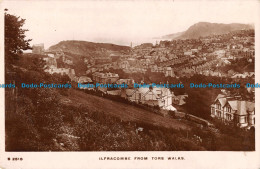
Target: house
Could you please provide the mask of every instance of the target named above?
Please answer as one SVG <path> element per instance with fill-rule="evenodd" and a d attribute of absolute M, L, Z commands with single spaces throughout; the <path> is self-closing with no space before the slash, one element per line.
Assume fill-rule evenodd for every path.
<path fill-rule="evenodd" d="M 55 57 L 55 54 L 51 53 L 47 53 L 47 56 L 53 58 Z"/>
<path fill-rule="evenodd" d="M 80 76 L 78 80 L 78 83 L 84 84 L 88 83 L 92 83 L 92 81 L 90 77 L 84 76 Z"/>
<path fill-rule="evenodd" d="M 95 59 L 94 57 L 95 63 L 96 64 L 100 64 L 111 63 L 112 62 L 112 58 L 110 57 L 96 57 Z"/>
<path fill-rule="evenodd" d="M 219 94 L 212 105 L 211 106 L 211 115 L 213 118 L 217 118 L 222 120 L 224 122 L 228 123 L 232 123 L 237 126 L 242 128 L 243 127 L 250 127 L 255 126 L 255 103 L 253 102 L 242 100 L 238 98 L 234 97 L 229 97 L 225 95 L 221 94 Z"/>
<path fill-rule="evenodd" d="M 138 60 L 133 58 L 128 58 L 127 61 L 128 63 L 127 64 L 131 66 L 135 66 L 136 65 Z"/>
<path fill-rule="evenodd" d="M 117 84 L 125 84 L 129 86 L 129 87 L 133 87 L 134 83 L 134 80 L 132 79 L 119 79 L 117 82 Z"/>
<path fill-rule="evenodd" d="M 69 59 L 64 56 L 62 58 L 64 63 L 68 64 L 69 65 L 73 65 L 73 61 Z"/>
<path fill-rule="evenodd" d="M 197 53 L 198 53 L 198 49 L 191 49 L 192 54 Z"/>
<path fill-rule="evenodd" d="M 93 78 L 93 82 L 94 81 L 98 83 L 114 83 L 119 79 L 119 75 L 114 73 L 104 73 L 96 72 L 92 74 Z"/>
<path fill-rule="evenodd" d="M 32 47 L 32 53 L 35 54 L 44 54 L 44 44 L 42 43 L 40 44 L 34 44 Z"/>
<path fill-rule="evenodd" d="M 52 74 L 56 73 L 62 75 L 68 75 L 71 80 L 72 81 L 73 81 L 77 82 L 78 80 L 76 76 L 75 75 L 75 70 L 70 68 L 58 68 L 52 65 L 48 67 L 44 70 L 44 71 L 50 74 Z"/>
<path fill-rule="evenodd" d="M 255 72 L 249 72 L 249 77 L 254 77 L 255 76 Z"/>
<path fill-rule="evenodd" d="M 50 68 L 44 70 L 44 71 L 49 73 L 52 74 L 56 73 L 59 74 L 64 75 L 68 75 L 70 72 L 70 68 L 59 68 L 52 66 L 48 67 Z"/>
<path fill-rule="evenodd" d="M 121 96 L 121 97 L 126 98 L 130 101 L 140 103 L 147 104 L 151 106 L 158 106 L 163 109 L 165 110 L 169 110 L 176 111 L 176 107 L 175 109 L 172 105 L 172 95 L 171 91 L 167 88 L 155 88 L 157 87 L 151 88 L 145 88 L 141 87 L 143 88 L 127 89 L 122 89 Z"/>
<path fill-rule="evenodd" d="M 156 65 L 152 65 L 150 66 L 151 72 L 158 72 L 158 66 Z"/>
<path fill-rule="evenodd" d="M 225 66 L 226 65 L 231 65 L 231 62 L 226 58 L 221 58 L 221 59 Z"/>
<path fill-rule="evenodd" d="M 192 55 L 192 51 L 185 51 L 184 54 L 185 55 L 187 56 Z"/>
<path fill-rule="evenodd" d="M 164 67 L 164 73 L 165 77 L 169 77 L 167 76 L 171 77 L 174 77 L 175 76 L 174 72 L 171 67 Z"/>
<path fill-rule="evenodd" d="M 67 74 L 72 81 L 77 81 L 77 79 L 75 75 L 75 70 L 70 68 L 68 68 L 69 70 Z"/>
<path fill-rule="evenodd" d="M 183 94 L 185 95 L 181 95 L 175 96 L 174 94 L 172 100 L 173 104 L 180 105 L 184 105 L 186 103 L 185 100 L 188 96 L 187 94 Z"/>
<path fill-rule="evenodd" d="M 123 61 L 119 63 L 119 68 L 124 69 L 128 69 L 130 66 L 129 62 L 127 61 Z"/>
<path fill-rule="evenodd" d="M 210 72 L 210 76 L 222 77 L 222 74 L 219 72 L 211 71 L 210 69 L 209 74 Z"/>
<path fill-rule="evenodd" d="M 228 76 L 230 76 L 234 75 L 235 71 L 232 69 L 231 68 L 228 72 Z"/>
<path fill-rule="evenodd" d="M 113 90 L 105 92 L 110 95 L 119 96 L 121 94 L 121 90 Z"/>
<path fill-rule="evenodd" d="M 177 72 L 180 77 L 190 77 L 194 75 L 195 74 L 195 70 L 194 69 L 190 69 L 186 67 Z"/>
<path fill-rule="evenodd" d="M 240 78 L 244 78 L 248 77 L 244 74 L 238 74 L 240 73 L 234 75 L 230 78 L 236 78 L 234 79 Z"/>
<path fill-rule="evenodd" d="M 42 59 L 46 62 L 46 66 L 50 67 L 51 66 L 57 67 L 57 63 L 55 58 L 53 57 L 46 57 Z"/>

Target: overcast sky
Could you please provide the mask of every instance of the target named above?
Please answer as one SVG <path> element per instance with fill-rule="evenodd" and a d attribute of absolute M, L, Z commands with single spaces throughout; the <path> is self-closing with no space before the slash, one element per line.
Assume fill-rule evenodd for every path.
<path fill-rule="evenodd" d="M 259 1 L 249 0 L 242 1 L 238 0 L 219 1 L 215 0 L 196 0 L 184 0 L 144 1 L 83 1 L 85 0 L 71 1 L 66 0 L 56 1 L 41 0 L 35 1 L 28 0 L 24 1 L 3 1 L 0 8 L 8 8 L 10 13 L 26 19 L 26 23 L 24 27 L 30 29 L 26 36 L 33 39 L 32 44 L 44 43 L 46 48 L 63 40 L 82 40 L 100 42 L 109 42 L 119 44 L 130 45 L 130 41 L 136 44 L 147 41 L 151 41 L 151 38 L 186 30 L 189 26 L 201 21 L 219 23 L 254 23 L 257 15 L 257 8 L 259 8 Z"/>

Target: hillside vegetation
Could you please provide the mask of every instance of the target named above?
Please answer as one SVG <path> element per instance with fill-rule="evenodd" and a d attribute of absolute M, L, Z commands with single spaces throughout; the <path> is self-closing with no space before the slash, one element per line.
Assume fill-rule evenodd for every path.
<path fill-rule="evenodd" d="M 8 94 L 10 89 L 6 89 L 6 140 L 6 151 L 165 151 L 220 150 L 254 150 L 253 134 L 238 131 L 218 136 L 208 130 L 199 128 L 194 125 L 190 125 L 187 130 L 187 123 L 178 120 L 160 116 L 151 112 L 129 105 L 125 106 L 121 103 L 95 96 L 89 95 L 74 89 L 32 88 L 21 88 L 21 83 L 54 83 L 63 84 L 68 82 L 68 77 L 56 74 L 52 75 L 45 73 L 42 69 L 44 64 L 38 56 L 31 55 L 31 56 L 22 57 L 13 65 L 7 65 L 8 71 L 17 73 L 14 79 L 16 83 L 17 97 Z M 10 110 L 10 104 L 17 105 L 15 111 Z M 197 140 L 194 135 L 201 137 L 203 142 Z M 139 126 L 144 130 L 138 130 Z"/>
<path fill-rule="evenodd" d="M 127 46 L 122 46 L 113 44 L 105 43 L 97 43 L 84 41 L 68 40 L 66 41 L 62 41 L 57 44 L 50 47 L 49 50 L 52 51 L 60 51 L 67 52 L 73 54 L 87 56 L 93 54 L 101 54 L 106 52 L 104 51 L 119 52 L 125 52 L 131 49 Z"/>

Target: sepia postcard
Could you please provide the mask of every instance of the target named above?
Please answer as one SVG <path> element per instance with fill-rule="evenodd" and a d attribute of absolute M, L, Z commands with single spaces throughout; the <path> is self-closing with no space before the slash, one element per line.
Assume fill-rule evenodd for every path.
<path fill-rule="evenodd" d="M 128 168 L 157 168 L 199 168 L 260 169 L 259 139 L 260 71 L 260 0 L 254 0 L 124 0 L 18 0 L 1 0 L 0 5 L 0 74 L 0 169 L 43 169 Z"/>

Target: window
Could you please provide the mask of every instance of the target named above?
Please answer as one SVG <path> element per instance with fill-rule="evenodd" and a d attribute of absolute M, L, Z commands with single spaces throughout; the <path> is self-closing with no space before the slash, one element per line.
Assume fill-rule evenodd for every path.
<path fill-rule="evenodd" d="M 230 114 L 226 114 L 227 120 L 231 121 L 232 119 L 232 115 Z"/>
<path fill-rule="evenodd" d="M 218 117 L 221 117 L 221 112 L 219 110 L 217 113 Z"/>
<path fill-rule="evenodd" d="M 217 104 L 217 109 L 221 109 L 221 105 L 219 104 Z"/>
<path fill-rule="evenodd" d="M 141 93 L 139 93 L 139 98 L 137 99 L 141 100 Z"/>
<path fill-rule="evenodd" d="M 212 114 L 214 114 L 214 110 L 213 106 L 211 110 Z"/>
<path fill-rule="evenodd" d="M 247 117 L 245 116 L 240 116 L 240 123 L 247 123 Z"/>
<path fill-rule="evenodd" d="M 231 113 L 231 109 L 232 108 L 228 107 L 227 106 L 226 111 Z"/>

